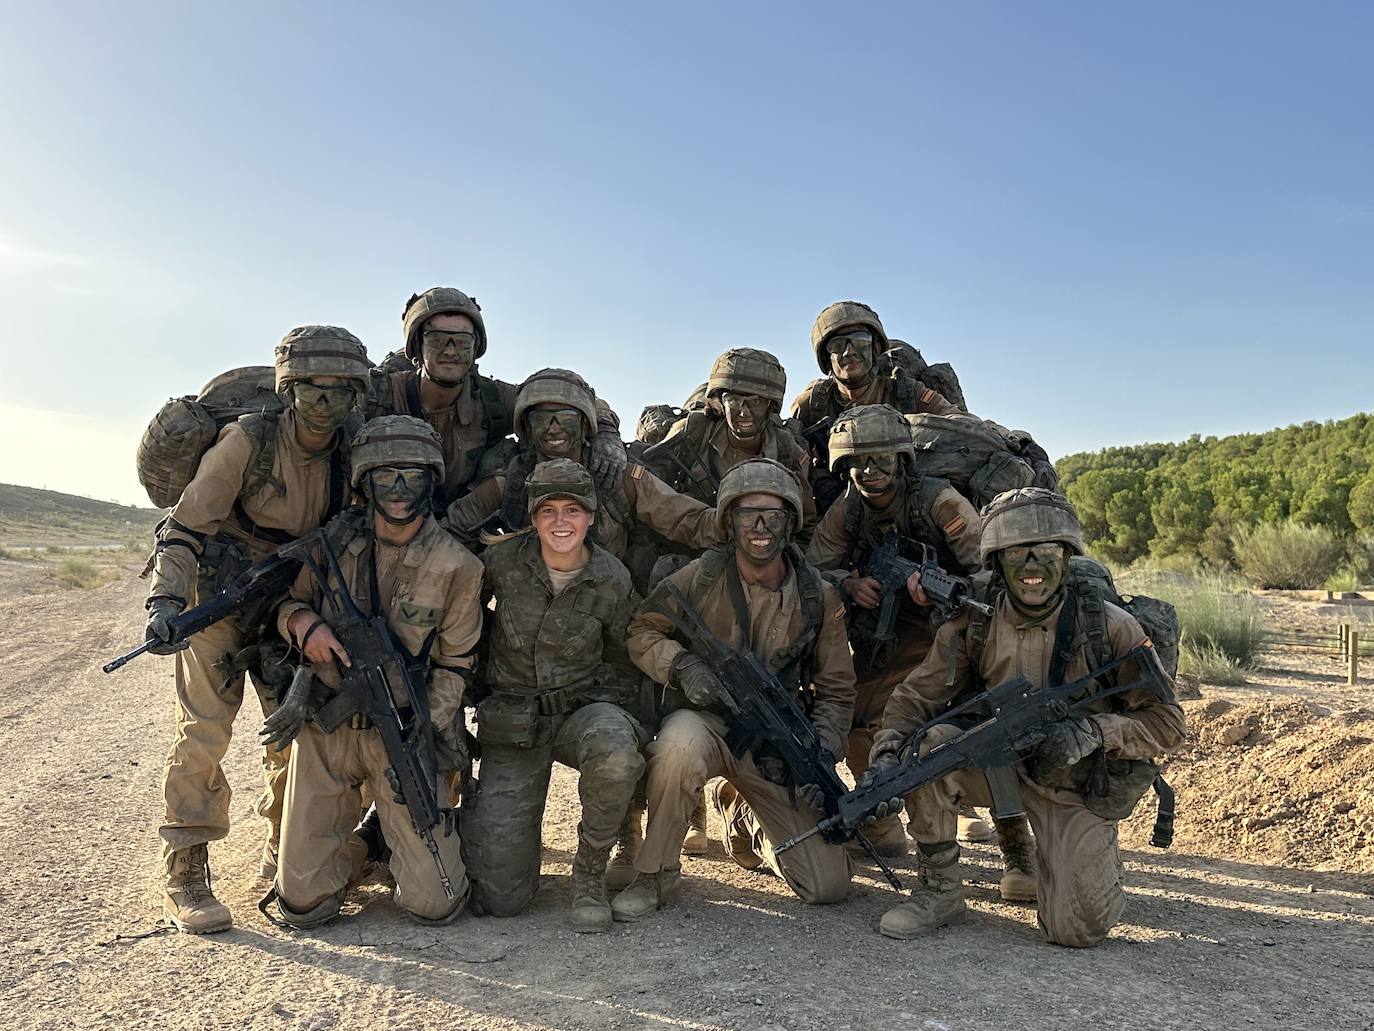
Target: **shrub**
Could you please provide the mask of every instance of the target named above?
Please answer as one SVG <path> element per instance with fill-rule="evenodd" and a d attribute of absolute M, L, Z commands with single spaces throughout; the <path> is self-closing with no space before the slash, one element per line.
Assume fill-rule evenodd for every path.
<path fill-rule="evenodd" d="M 76 588 L 89 589 L 109 582 L 113 577 L 109 572 L 87 558 L 69 557 L 62 560 L 57 566 L 54 574 L 58 582 L 64 586 Z"/>
<path fill-rule="evenodd" d="M 1327 527 L 1311 526 L 1290 521 L 1281 523 L 1269 523 L 1239 530 L 1232 537 L 1238 565 L 1248 580 L 1257 587 L 1287 589 L 1313 589 L 1321 587 L 1336 571 L 1344 556 L 1345 546 L 1342 540 Z"/>
<path fill-rule="evenodd" d="M 1191 577 L 1174 572 L 1138 567 L 1123 573 L 1115 579 L 1119 590 L 1126 594 L 1140 593 L 1166 600 L 1175 606 L 1181 624 L 1180 669 L 1208 683 L 1236 684 L 1245 682 L 1245 671 L 1252 667 L 1260 649 L 1263 630 L 1262 611 L 1258 602 L 1232 578 L 1218 575 Z"/>
<path fill-rule="evenodd" d="M 16 557 L 14 553 L 8 548 L 0 544 L 0 559 L 10 559 Z"/>
<path fill-rule="evenodd" d="M 1221 650 L 1207 645 L 1196 647 L 1191 644 L 1184 644 L 1180 650 L 1180 671 L 1196 677 L 1199 681 L 1210 684 L 1232 686 L 1243 684 L 1247 681 L 1246 668 Z"/>

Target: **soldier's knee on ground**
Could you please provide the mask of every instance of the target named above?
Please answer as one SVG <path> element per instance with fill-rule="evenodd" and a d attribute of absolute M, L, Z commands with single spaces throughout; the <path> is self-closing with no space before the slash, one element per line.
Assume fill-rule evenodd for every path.
<path fill-rule="evenodd" d="M 513 917 L 523 912 L 533 899 L 537 888 L 537 880 L 533 882 L 504 885 L 495 888 L 489 883 L 478 883 L 473 886 L 472 895 L 475 909 L 486 915 L 497 917 Z"/>
<path fill-rule="evenodd" d="M 437 890 L 418 900 L 408 898 L 400 908 L 417 923 L 429 926 L 441 926 L 452 922 L 462 915 L 467 907 L 470 891 L 468 887 L 464 886 L 456 891 L 458 897 L 454 900 L 448 900 L 441 890 Z"/>
<path fill-rule="evenodd" d="M 791 879 L 794 892 L 803 903 L 814 905 L 830 905 L 845 901 L 849 897 L 851 886 L 847 869 L 844 874 L 828 875 L 818 878 L 815 884 L 798 882 L 794 873 Z"/>
<path fill-rule="evenodd" d="M 276 901 L 277 910 L 282 920 L 296 929 L 306 929 L 318 926 L 336 918 L 340 913 L 345 892 L 341 891 L 329 896 L 312 906 L 296 907 L 278 894 Z"/>

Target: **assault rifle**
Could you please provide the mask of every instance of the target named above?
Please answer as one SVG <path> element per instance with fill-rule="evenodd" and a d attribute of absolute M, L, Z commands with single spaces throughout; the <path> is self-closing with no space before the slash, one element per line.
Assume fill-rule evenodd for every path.
<path fill-rule="evenodd" d="M 834 812 L 807 831 L 774 847 L 780 853 L 817 834 L 836 844 L 853 838 L 882 803 L 905 796 L 927 784 L 964 768 L 981 768 L 988 780 L 994 818 L 1008 818 L 1024 815 L 1014 764 L 1030 756 L 1045 737 L 1045 730 L 1051 723 L 1083 712 L 1087 704 L 1132 690 L 1145 690 L 1165 701 L 1174 701 L 1172 687 L 1152 647 L 1147 641 L 1086 676 L 1061 685 L 1038 689 L 1022 675 L 970 698 L 917 729 L 904 743 L 900 762 L 875 769 L 860 785 L 837 800 Z M 924 757 L 918 755 L 918 745 L 923 736 L 936 724 L 955 724 L 962 733 L 931 748 Z M 1135 662 L 1140 674 L 1132 681 L 1108 684 L 1102 679 L 1129 662 Z"/>
<path fill-rule="evenodd" d="M 673 582 L 665 580 L 666 588 L 683 612 L 681 617 L 665 605 L 663 612 L 689 641 L 694 652 L 705 659 L 726 690 L 719 699 L 729 712 L 726 744 L 737 759 L 766 745 L 782 759 L 792 786 L 817 785 L 824 796 L 824 811 L 836 815 L 838 801 L 847 791 L 811 722 L 795 698 L 751 651 L 732 649 L 715 637 L 701 616 Z M 896 890 L 903 890 L 899 880 L 862 833 L 851 834 Z"/>
<path fill-rule="evenodd" d="M 108 675 L 156 645 L 165 643 L 179 649 L 192 636 L 225 619 L 240 613 L 255 603 L 266 602 L 283 595 L 289 590 L 301 567 L 300 560 L 286 557 L 280 549 L 277 554 L 247 569 L 211 599 L 171 618 L 168 622 L 170 636 L 167 642 L 149 640 L 103 665 L 102 669 Z"/>
<path fill-rule="evenodd" d="M 855 614 L 851 636 L 857 652 L 867 645 L 864 661 L 868 669 L 878 670 L 886 667 L 896 630 L 896 622 L 902 598 L 907 596 L 907 582 L 914 573 L 921 573 L 920 585 L 936 609 L 940 622 L 948 620 L 967 607 L 991 616 L 992 607 L 972 599 L 972 589 L 968 579 L 948 574 L 940 568 L 935 550 L 925 543 L 902 537 L 894 530 L 889 530 L 879 545 L 868 552 L 858 570 L 860 576 L 878 581 L 881 600 L 876 610 L 861 610 Z M 921 548 L 922 559 L 919 563 L 903 556 L 903 544 Z"/>
<path fill-rule="evenodd" d="M 304 564 L 315 578 L 333 615 L 328 625 L 349 655 L 352 665 L 340 668 L 340 686 L 312 719 L 327 734 L 358 713 L 366 717 L 381 737 L 390 766 L 388 777 L 409 812 L 414 832 L 422 839 L 435 862 L 446 898 L 456 897 L 433 835 L 433 829 L 444 821 L 436 793 L 437 766 L 430 733 L 427 693 L 422 679 L 412 676 L 408 664 L 413 660 L 395 638 L 383 615 L 367 616 L 357 607 L 324 530 L 317 530 L 283 547 L 280 552 Z M 395 703 L 397 689 L 411 702 L 412 714 L 408 721 Z M 311 549 L 318 547 L 328 566 L 327 573 Z M 331 585 L 328 572 L 332 572 L 337 588 Z"/>

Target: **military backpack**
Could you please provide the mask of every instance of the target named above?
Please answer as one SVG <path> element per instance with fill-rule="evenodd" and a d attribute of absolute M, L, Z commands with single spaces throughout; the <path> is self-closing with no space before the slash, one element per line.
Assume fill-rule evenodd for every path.
<path fill-rule="evenodd" d="M 1058 485 L 1043 482 L 1051 473 L 1041 472 L 1024 453 L 1028 437 L 971 415 L 947 416 L 929 414 L 905 416 L 911 427 L 917 465 L 922 474 L 947 480 L 976 507 L 980 509 L 1002 492 L 1028 486 L 1047 486 L 1053 489 Z"/>

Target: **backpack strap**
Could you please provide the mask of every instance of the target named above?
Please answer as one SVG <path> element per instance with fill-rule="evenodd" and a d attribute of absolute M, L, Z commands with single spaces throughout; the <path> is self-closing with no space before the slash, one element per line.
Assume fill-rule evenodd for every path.
<path fill-rule="evenodd" d="M 785 550 L 797 578 L 804 624 L 801 635 L 778 651 L 773 660 L 779 679 L 785 686 L 794 676 L 809 713 L 814 700 L 810 686 L 814 676 L 814 654 L 824 618 L 824 582 L 818 571 L 807 562 L 800 548 L 794 543 L 789 543 Z"/>
<path fill-rule="evenodd" d="M 856 489 L 851 486 L 845 490 L 842 501 L 844 508 L 844 528 L 846 540 L 846 549 L 841 565 L 847 570 L 852 569 L 856 564 L 863 518 L 863 501 Z"/>
<path fill-rule="evenodd" d="M 682 432 L 665 438 L 645 451 L 645 465 L 653 472 L 680 493 L 685 493 L 707 504 L 714 503 L 718 484 L 705 460 L 708 442 L 715 420 L 703 410 L 687 413 L 687 423 Z M 699 493 L 692 493 L 692 487 L 699 488 Z"/>
<path fill-rule="evenodd" d="M 420 397 L 419 384 L 420 373 L 417 371 L 407 377 L 405 385 L 405 398 L 408 414 L 413 417 L 424 421 L 425 417 Z"/>
<path fill-rule="evenodd" d="M 474 367 L 472 376 L 482 404 L 483 412 L 483 425 L 486 432 L 487 447 L 493 446 L 511 433 L 513 427 L 512 414 L 504 403 L 497 382 L 479 374 Z"/>

